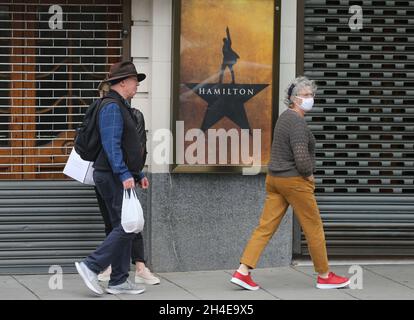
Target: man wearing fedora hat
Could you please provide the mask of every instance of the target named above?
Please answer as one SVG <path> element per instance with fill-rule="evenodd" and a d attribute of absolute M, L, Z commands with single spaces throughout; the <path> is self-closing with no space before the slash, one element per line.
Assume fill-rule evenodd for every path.
<path fill-rule="evenodd" d="M 112 65 L 108 77 L 103 81 L 111 84 L 111 88 L 106 96 L 106 102 L 102 103 L 98 115 L 97 123 L 99 130 L 102 147 L 94 163 L 94 180 L 96 188 L 105 204 L 111 220 L 112 230 L 98 248 L 81 262 L 75 264 L 78 272 L 89 289 L 99 295 L 104 293 L 98 281 L 98 274 L 111 265 L 112 269 L 111 277 L 106 292 L 114 294 L 126 293 L 131 294 L 139 294 L 145 291 L 145 287 L 128 281 L 132 240 L 137 235 L 133 233 L 126 233 L 121 226 L 121 213 L 123 194 L 123 190 L 135 188 L 135 180 L 143 188 L 147 188 L 149 184 L 148 180 L 141 171 L 142 167 L 142 157 L 137 151 L 136 145 L 137 141 L 136 124 L 131 113 L 131 107 L 128 101 L 136 94 L 139 83 L 145 79 L 147 75 L 137 72 L 133 62 L 125 61 Z"/>
<path fill-rule="evenodd" d="M 135 279 L 135 283 L 142 283 L 152 285 L 156 285 L 160 283 L 160 278 L 154 275 L 146 265 L 144 243 L 142 232 L 139 232 L 134 238 L 132 244 L 131 261 L 136 266 Z M 112 226 L 109 214 L 104 201 L 95 186 L 94 188 L 100 210 L 104 221 L 105 229 L 105 234 L 108 235 L 112 230 Z M 103 80 L 98 86 L 99 96 L 102 98 L 108 94 L 110 90 L 110 83 Z M 98 281 L 109 281 L 112 270 L 110 265 L 106 270 L 98 275 Z M 132 109 L 133 114 L 139 114 L 138 109 Z"/>

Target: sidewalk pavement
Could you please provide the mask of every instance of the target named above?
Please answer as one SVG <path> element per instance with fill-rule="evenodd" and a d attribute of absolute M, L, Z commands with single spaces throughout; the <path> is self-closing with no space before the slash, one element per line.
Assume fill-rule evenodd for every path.
<path fill-rule="evenodd" d="M 246 291 L 229 282 L 233 270 L 207 271 L 171 273 L 159 273 L 161 284 L 153 286 L 146 286 L 146 292 L 139 295 L 112 295 L 108 294 L 98 297 L 92 295 L 83 282 L 78 274 L 63 274 L 62 289 L 51 290 L 48 285 L 52 275 L 8 275 L 0 276 L 0 300 L 87 300 L 91 299 L 122 300 L 334 300 L 414 300 L 414 264 L 393 264 L 391 265 L 361 265 L 363 272 L 363 289 L 349 289 L 321 290 L 315 288 L 315 275 L 312 267 L 304 265 L 275 268 L 257 269 L 252 272 L 253 278 L 262 288 L 257 291 Z M 332 271 L 341 275 L 353 276 L 348 273 L 350 265 L 331 266 Z M 133 279 L 133 271 L 130 278 Z"/>

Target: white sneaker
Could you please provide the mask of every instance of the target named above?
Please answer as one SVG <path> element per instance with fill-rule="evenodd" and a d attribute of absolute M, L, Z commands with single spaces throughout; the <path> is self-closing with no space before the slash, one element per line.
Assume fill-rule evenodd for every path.
<path fill-rule="evenodd" d="M 113 286 L 108 286 L 107 290 L 106 291 L 111 294 L 140 294 L 144 292 L 145 291 L 145 287 L 143 286 L 137 285 L 131 282 L 127 279 L 125 282 L 119 285 Z"/>
<path fill-rule="evenodd" d="M 150 271 L 146 266 L 142 271 L 138 272 L 138 270 L 135 275 L 135 283 L 144 283 L 150 285 L 155 285 L 160 283 L 160 279 L 150 272 Z"/>
<path fill-rule="evenodd" d="M 88 268 L 84 262 L 75 262 L 76 269 L 88 288 L 96 294 L 101 296 L 104 292 L 102 288 L 99 284 L 97 277 L 97 276 L 98 275 Z"/>
<path fill-rule="evenodd" d="M 108 281 L 110 280 L 110 276 L 112 271 L 111 268 L 111 264 L 109 267 L 98 275 L 98 280 L 103 282 Z"/>

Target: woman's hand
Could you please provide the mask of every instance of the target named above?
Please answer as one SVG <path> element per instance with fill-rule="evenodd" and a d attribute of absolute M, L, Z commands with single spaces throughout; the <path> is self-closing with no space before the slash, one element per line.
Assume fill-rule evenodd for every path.
<path fill-rule="evenodd" d="M 311 182 L 315 182 L 315 180 L 314 175 L 311 175 L 311 176 L 304 178 L 307 180 Z"/>
<path fill-rule="evenodd" d="M 139 186 L 143 189 L 147 189 L 149 186 L 149 181 L 147 177 L 142 178 L 139 182 Z"/>

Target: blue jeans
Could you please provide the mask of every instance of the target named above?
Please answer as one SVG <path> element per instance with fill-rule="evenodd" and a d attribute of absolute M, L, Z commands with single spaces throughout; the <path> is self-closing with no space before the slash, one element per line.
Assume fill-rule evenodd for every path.
<path fill-rule="evenodd" d="M 108 211 L 112 226 L 112 230 L 107 236 L 101 245 L 90 255 L 84 260 L 85 264 L 95 273 L 99 273 L 111 265 L 112 269 L 111 278 L 109 282 L 109 286 L 114 286 L 125 282 L 129 275 L 130 261 L 132 241 L 136 235 L 135 233 L 126 233 L 121 226 L 121 214 L 123 195 L 123 186 L 117 175 L 114 175 L 112 172 L 95 170 L 93 176 L 96 187 L 100 195 L 104 201 Z"/>
<path fill-rule="evenodd" d="M 134 238 L 132 244 L 131 258 L 133 265 L 137 262 L 141 262 L 145 264 L 146 263 L 144 255 L 144 241 L 143 236 L 141 231 Z M 105 227 L 105 233 L 107 237 L 112 230 L 112 225 L 110 217 L 105 202 L 100 195 L 96 187 L 94 187 L 99 207 L 104 221 Z"/>

